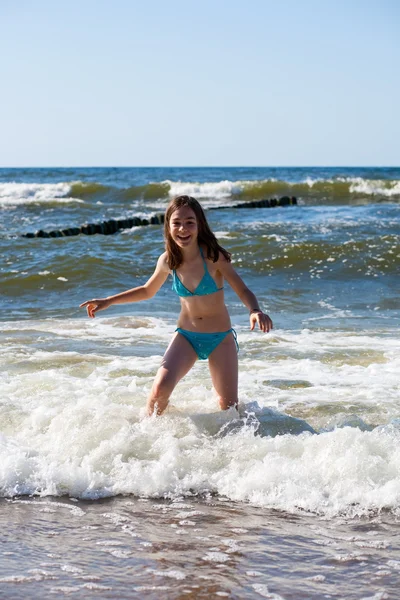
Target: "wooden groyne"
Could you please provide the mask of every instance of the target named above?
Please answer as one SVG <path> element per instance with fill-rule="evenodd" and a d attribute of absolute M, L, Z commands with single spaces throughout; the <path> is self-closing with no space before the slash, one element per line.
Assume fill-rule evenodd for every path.
<path fill-rule="evenodd" d="M 164 214 L 158 214 L 147 218 L 134 217 L 123 219 L 111 219 L 98 223 L 86 223 L 81 226 L 49 231 L 39 230 L 34 233 L 26 233 L 21 237 L 30 238 L 54 238 L 76 236 L 81 234 L 88 235 L 102 234 L 103 235 L 110 235 L 116 233 L 120 230 L 139 226 L 156 225 L 164 224 Z M 281 198 L 267 199 L 245 202 L 229 206 L 212 207 L 207 210 L 220 210 L 242 208 L 270 208 L 296 205 L 298 200 L 294 197 L 288 197 L 286 196 Z"/>
<path fill-rule="evenodd" d="M 137 226 L 158 225 L 164 223 L 164 214 L 151 216 L 149 219 L 136 217 L 124 219 L 112 219 L 98 223 L 88 223 L 78 227 L 72 227 L 60 230 L 47 231 L 39 230 L 34 233 L 28 233 L 23 235 L 23 237 L 32 238 L 36 237 L 45 238 L 51 238 L 75 236 L 80 234 L 89 235 L 99 234 L 110 235 L 115 233 L 122 229 L 128 229 Z"/>
<path fill-rule="evenodd" d="M 280 198 L 265 199 L 254 201 L 249 201 L 229 206 L 221 206 L 211 207 L 207 210 L 216 210 L 238 208 L 270 208 L 288 206 L 297 205 L 297 197 L 291 197 L 285 196 Z"/>

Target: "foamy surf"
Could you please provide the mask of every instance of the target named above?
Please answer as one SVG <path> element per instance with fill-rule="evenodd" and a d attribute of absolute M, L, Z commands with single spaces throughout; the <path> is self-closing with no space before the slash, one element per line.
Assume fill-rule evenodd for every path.
<path fill-rule="evenodd" d="M 189 376 L 180 382 L 166 414 L 160 418 L 145 418 L 146 399 L 161 358 L 160 346 L 166 346 L 175 325 L 161 318 L 121 317 L 111 318 L 28 321 L 2 324 L 3 349 L 1 353 L 3 402 L 0 408 L 0 494 L 6 498 L 18 495 L 63 496 L 92 499 L 131 494 L 138 497 L 159 498 L 214 494 L 228 499 L 291 512 L 304 511 L 326 515 L 360 515 L 387 509 L 397 514 L 400 501 L 400 433 L 396 397 L 400 349 L 395 337 L 366 336 L 348 332 L 274 331 L 269 338 L 251 333 L 237 325 L 240 347 L 240 408 L 219 412 L 205 363 L 197 363 Z M 9 344 L 18 329 L 20 343 Z M 385 404 L 379 407 L 379 398 L 385 398 Z M 38 337 L 44 347 L 37 347 Z"/>
<path fill-rule="evenodd" d="M 400 200 L 400 181 L 396 179 L 376 179 L 365 177 L 308 177 L 289 179 L 271 177 L 258 179 L 185 180 L 166 179 L 158 182 L 149 182 L 143 185 L 131 185 L 127 187 L 116 185 L 107 185 L 98 181 L 86 181 L 22 182 L 8 181 L 0 183 L 0 206 L 9 207 L 34 204 L 43 205 L 51 203 L 84 203 L 96 202 L 100 204 L 114 202 L 121 208 L 128 210 L 132 207 L 140 209 L 147 208 L 160 210 L 164 209 L 169 199 L 178 195 L 189 195 L 198 198 L 206 208 L 230 205 L 239 202 L 286 196 L 294 196 L 299 198 L 300 204 L 339 204 L 366 203 L 383 200 L 388 202 Z"/>
<path fill-rule="evenodd" d="M 7 207 L 11 207 L 21 205 L 59 203 L 78 203 L 83 201 L 78 198 L 69 197 L 71 190 L 71 185 L 67 183 L 26 183 L 8 182 L 6 183 L 0 183 L 0 206 Z"/>
<path fill-rule="evenodd" d="M 217 204 L 224 200 L 232 198 L 248 199 L 269 198 L 284 195 L 290 195 L 299 196 L 301 200 L 333 200 L 337 202 L 341 200 L 360 200 L 364 198 L 382 198 L 388 200 L 395 200 L 400 198 L 400 180 L 371 179 L 360 177 L 317 178 L 307 177 L 301 180 L 284 180 L 271 177 L 263 180 L 238 180 L 234 181 L 224 180 L 213 182 L 202 182 L 172 181 L 168 180 L 163 182 L 170 187 L 168 193 L 170 197 L 177 195 L 190 195 L 212 204 Z"/>
<path fill-rule="evenodd" d="M 207 417 L 165 416 L 161 419 L 145 419 L 132 423 L 114 410 L 109 411 L 105 423 L 94 416 L 91 429 L 88 415 L 77 415 L 71 407 L 62 418 L 54 417 L 47 431 L 42 430 L 28 440 L 19 436 L 2 436 L 0 444 L 1 469 L 0 474 L 1 495 L 7 497 L 31 494 L 58 496 L 67 495 L 83 499 L 93 499 L 128 494 L 143 497 L 177 498 L 183 496 L 215 494 L 232 500 L 249 502 L 255 505 L 292 512 L 305 511 L 327 516 L 342 515 L 350 516 L 367 514 L 387 509 L 397 513 L 400 499 L 400 427 L 396 422 L 367 433 L 349 426 L 317 435 L 307 432 L 298 434 L 264 435 L 253 424 L 243 423 L 241 427 L 224 435 L 215 434 L 216 423 L 222 423 L 217 413 L 210 432 L 207 428 Z"/>

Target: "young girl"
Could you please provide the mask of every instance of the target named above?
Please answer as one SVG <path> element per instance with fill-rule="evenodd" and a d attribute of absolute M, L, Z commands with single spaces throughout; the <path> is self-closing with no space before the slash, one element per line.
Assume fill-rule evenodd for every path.
<path fill-rule="evenodd" d="M 162 414 L 167 407 L 170 395 L 179 381 L 191 368 L 197 359 L 208 359 L 212 382 L 218 396 L 219 404 L 222 410 L 238 405 L 238 367 L 236 333 L 231 327 L 230 317 L 224 302 L 223 284 L 226 280 L 250 312 L 250 330 L 254 329 L 256 322 L 262 332 L 269 332 L 273 327 L 271 319 L 260 308 L 256 297 L 248 288 L 232 266 L 230 253 L 219 245 L 207 222 L 204 212 L 198 201 L 189 196 L 178 196 L 169 203 L 165 215 L 164 230 L 166 251 L 159 257 L 154 273 L 144 285 L 103 299 L 95 299 L 82 303 L 80 307 L 86 307 L 89 317 L 94 318 L 97 312 L 115 304 L 141 301 L 153 297 L 165 282 L 169 274 L 172 274 L 172 288 L 180 298 L 181 309 L 175 334 L 166 351 L 152 387 L 147 404 L 147 415 Z"/>

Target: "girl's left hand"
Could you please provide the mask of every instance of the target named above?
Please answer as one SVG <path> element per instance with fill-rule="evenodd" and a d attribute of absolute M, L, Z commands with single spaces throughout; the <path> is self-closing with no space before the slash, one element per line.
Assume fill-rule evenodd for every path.
<path fill-rule="evenodd" d="M 268 315 L 260 310 L 258 311 L 252 311 L 250 314 L 250 330 L 254 330 L 256 323 L 258 323 L 260 330 L 264 332 L 268 332 L 273 329 L 273 325 L 272 321 Z"/>

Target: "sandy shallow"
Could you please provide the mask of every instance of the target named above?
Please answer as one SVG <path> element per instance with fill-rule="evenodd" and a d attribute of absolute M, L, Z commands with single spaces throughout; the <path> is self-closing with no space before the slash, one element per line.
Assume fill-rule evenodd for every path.
<path fill-rule="evenodd" d="M 167 500 L 140 499 L 128 496 L 96 501 L 78 501 L 66 498 L 18 498 L 0 501 L 1 558 L 0 563 L 0 597 L 39 599 L 53 595 L 92 598 L 193 598 L 264 598 L 289 600 L 330 598 L 382 600 L 386 598 L 399 598 L 400 572 L 400 522 L 392 515 L 383 513 L 360 519 L 325 519 L 307 514 L 296 515 L 259 508 L 214 497 Z"/>

